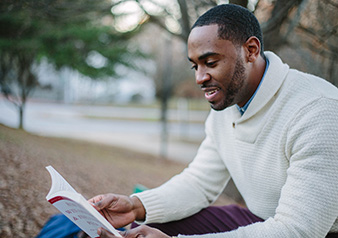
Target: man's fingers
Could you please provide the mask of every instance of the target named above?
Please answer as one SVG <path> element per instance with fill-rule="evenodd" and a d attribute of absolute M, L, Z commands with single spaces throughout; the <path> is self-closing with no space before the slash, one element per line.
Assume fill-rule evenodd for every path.
<path fill-rule="evenodd" d="M 97 207 L 97 203 L 98 203 L 103 199 L 104 195 L 99 195 L 97 196 L 96 196 L 88 200 L 89 204 L 90 203 L 95 207 Z"/>
<path fill-rule="evenodd" d="M 119 238 L 117 237 L 111 233 L 106 230 L 102 228 L 99 228 L 97 233 L 99 233 L 97 234 L 101 237 L 99 238 Z"/>
<path fill-rule="evenodd" d="M 116 201 L 116 196 L 115 196 L 112 194 L 106 194 L 108 195 L 103 195 L 98 198 L 100 199 L 92 199 L 92 202 L 95 207 L 100 210 L 105 208 L 111 205 L 114 201 L 115 199 Z"/>
<path fill-rule="evenodd" d="M 171 237 L 167 235 L 159 230 L 155 229 L 145 225 L 141 225 L 133 229 L 125 231 L 126 232 L 120 232 L 123 238 L 169 238 Z M 102 228 L 101 227 L 98 231 L 98 235 L 99 234 L 101 238 L 118 238 L 112 234 L 104 229 Z"/>
<path fill-rule="evenodd" d="M 147 232 L 148 234 L 147 230 L 152 228 L 142 225 L 137 227 L 133 229 L 131 229 L 126 231 L 122 234 L 124 238 L 142 238 L 147 237 Z"/>
<path fill-rule="evenodd" d="M 130 230 L 128 230 L 122 233 L 122 236 L 125 238 L 139 238 L 143 237 L 139 231 L 139 229 L 136 229 L 139 227 L 135 228 Z"/>

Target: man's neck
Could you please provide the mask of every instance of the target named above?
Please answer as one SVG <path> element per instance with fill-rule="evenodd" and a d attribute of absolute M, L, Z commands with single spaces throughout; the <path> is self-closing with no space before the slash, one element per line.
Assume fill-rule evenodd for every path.
<path fill-rule="evenodd" d="M 263 58 L 264 62 L 264 69 L 262 74 L 260 75 L 262 75 L 259 81 L 257 86 L 256 86 L 255 90 L 252 94 L 249 100 L 242 106 L 236 105 L 238 109 L 242 116 L 246 110 L 253 99 L 259 88 L 264 78 L 267 71 L 269 65 L 269 61 L 266 59 L 265 61 Z"/>

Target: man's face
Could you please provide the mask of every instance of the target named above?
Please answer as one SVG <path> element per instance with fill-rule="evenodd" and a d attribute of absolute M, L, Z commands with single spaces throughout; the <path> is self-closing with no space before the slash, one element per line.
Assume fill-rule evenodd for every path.
<path fill-rule="evenodd" d="M 244 58 L 240 47 L 236 47 L 231 41 L 222 39 L 218 37 L 218 25 L 207 25 L 209 26 L 195 27 L 191 32 L 188 41 L 188 57 L 192 64 L 192 68 L 195 69 L 195 75 L 196 81 L 201 87 L 205 94 L 205 97 L 209 102 L 214 110 L 222 110 L 232 105 L 237 104 L 241 106 L 245 105 L 245 91 L 247 78 L 246 70 L 244 64 Z"/>

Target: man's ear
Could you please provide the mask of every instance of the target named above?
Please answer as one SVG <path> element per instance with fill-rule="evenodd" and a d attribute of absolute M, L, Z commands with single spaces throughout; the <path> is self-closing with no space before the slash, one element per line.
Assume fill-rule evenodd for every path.
<path fill-rule="evenodd" d="M 254 36 L 252 36 L 245 42 L 244 46 L 243 44 L 245 50 L 247 62 L 249 62 L 253 63 L 259 57 L 260 53 L 261 46 L 260 42 L 258 38 Z"/>

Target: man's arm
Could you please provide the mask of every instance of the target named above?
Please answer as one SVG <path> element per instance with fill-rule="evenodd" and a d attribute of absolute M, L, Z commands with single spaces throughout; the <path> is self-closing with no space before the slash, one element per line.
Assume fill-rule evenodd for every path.
<path fill-rule="evenodd" d="M 109 218 L 111 215 L 111 222 L 115 227 L 120 227 L 135 220 L 142 223 L 161 223 L 184 218 L 194 214 L 206 207 L 216 200 L 218 196 L 223 190 L 230 178 L 229 173 L 218 153 L 217 146 L 213 140 L 210 131 L 208 131 L 208 123 L 206 123 L 206 138 L 202 143 L 193 162 L 180 174 L 175 176 L 164 184 L 156 188 L 147 190 L 143 192 L 134 194 L 130 197 L 119 197 L 107 199 L 103 206 L 97 204 L 97 209 L 104 209 L 105 213 L 105 217 Z M 116 210 L 117 205 L 113 205 L 119 200 L 118 208 L 124 211 L 121 213 Z M 102 199 L 99 195 L 93 203 Z M 120 208 L 126 208 L 125 210 Z"/>
<path fill-rule="evenodd" d="M 215 144 L 211 138 L 208 135 L 202 143 L 194 160 L 181 174 L 177 175 L 159 187 L 134 194 L 132 195 L 138 197 L 144 205 L 146 212 L 145 224 L 150 223 L 162 223 L 175 220 L 179 220 L 192 215 L 198 212 L 202 209 L 208 206 L 215 201 L 223 190 L 230 178 L 229 173 L 219 155 Z"/>

